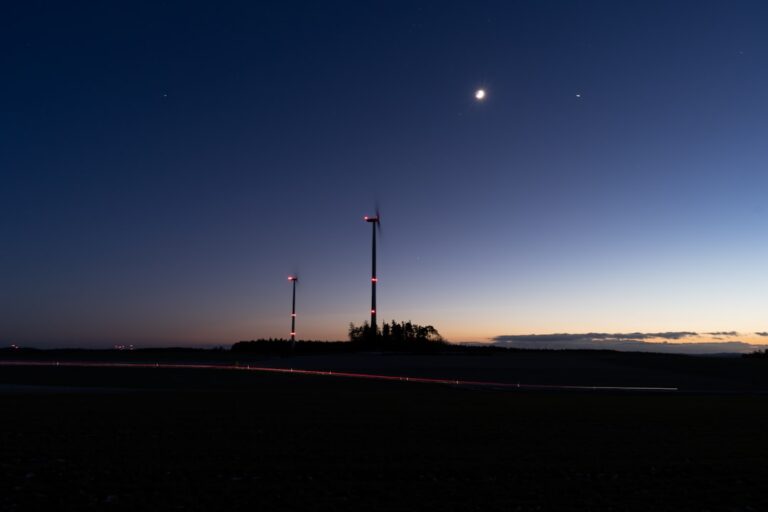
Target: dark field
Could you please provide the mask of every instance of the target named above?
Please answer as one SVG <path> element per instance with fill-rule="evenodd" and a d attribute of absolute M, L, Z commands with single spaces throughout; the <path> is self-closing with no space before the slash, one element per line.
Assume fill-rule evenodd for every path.
<path fill-rule="evenodd" d="M 731 511 L 768 510 L 768 412 L 765 395 L 753 394 L 532 393 L 470 389 L 437 385 L 209 370 L 0 367 L 0 447 L 0 510 L 426 510 L 726 510 Z"/>

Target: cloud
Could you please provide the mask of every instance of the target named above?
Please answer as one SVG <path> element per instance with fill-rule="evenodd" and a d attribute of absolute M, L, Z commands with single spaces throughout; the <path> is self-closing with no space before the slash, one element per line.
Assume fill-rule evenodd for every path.
<path fill-rule="evenodd" d="M 638 332 L 632 333 L 589 333 L 577 334 L 565 333 L 538 335 L 534 334 L 528 335 L 505 335 L 497 336 L 492 339 L 496 342 L 514 341 L 519 342 L 558 342 L 556 343 L 587 341 L 641 341 L 651 339 L 677 340 L 698 335 L 696 332 L 678 331 L 671 332 L 643 333 Z"/>
<path fill-rule="evenodd" d="M 693 332 L 679 331 L 681 332 L 670 332 L 648 333 L 634 333 L 634 335 L 638 335 L 638 339 L 647 339 L 660 338 L 677 340 L 688 337 L 697 336 L 699 333 Z"/>
<path fill-rule="evenodd" d="M 705 334 L 713 336 L 737 336 L 740 334 L 736 331 L 718 331 L 714 332 L 710 332 L 706 333 Z"/>
<path fill-rule="evenodd" d="M 768 332 L 756 332 L 755 334 L 759 336 L 766 337 L 768 337 Z"/>
<path fill-rule="evenodd" d="M 536 349 L 587 349 L 696 354 L 739 353 L 747 353 L 766 347 L 761 345 L 754 345 L 739 341 L 689 341 L 677 342 L 684 339 L 698 336 L 697 332 L 681 331 L 644 333 L 570 333 L 515 335 L 502 335 L 492 338 L 495 345 L 511 348 Z"/>

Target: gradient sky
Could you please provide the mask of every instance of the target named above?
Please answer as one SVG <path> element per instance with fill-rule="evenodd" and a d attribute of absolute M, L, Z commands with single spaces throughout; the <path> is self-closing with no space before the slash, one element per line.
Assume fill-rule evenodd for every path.
<path fill-rule="evenodd" d="M 761 1 L 532 1 L 231 2 L 15 2 L 0 11 L 0 345 L 71 346 L 229 344 L 242 339 L 289 335 L 290 273 L 299 272 L 298 336 L 307 339 L 344 339 L 348 323 L 366 320 L 369 306 L 370 227 L 361 219 L 380 203 L 383 233 L 379 256 L 379 317 L 434 325 L 451 341 L 487 340 L 502 335 L 561 332 L 768 331 L 768 198 L 768 3 Z M 489 94 L 481 104 L 472 97 L 479 86 Z"/>

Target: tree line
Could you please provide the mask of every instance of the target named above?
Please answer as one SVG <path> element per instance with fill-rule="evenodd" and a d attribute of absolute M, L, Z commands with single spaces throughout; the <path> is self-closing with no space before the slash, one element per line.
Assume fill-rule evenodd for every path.
<path fill-rule="evenodd" d="M 350 323 L 348 334 L 349 342 L 336 341 L 338 342 L 298 340 L 292 345 L 289 339 L 275 338 L 242 341 L 234 344 L 231 349 L 234 353 L 267 353 L 278 354 L 301 353 L 333 353 L 363 350 L 415 350 L 420 351 L 438 349 L 443 350 L 454 348 L 447 343 L 436 329 L 432 325 L 421 326 L 410 321 L 398 322 L 392 320 L 374 331 L 367 321 L 359 326 Z"/>
<path fill-rule="evenodd" d="M 431 325 L 422 326 L 409 321 L 397 322 L 393 320 L 389 323 L 383 323 L 380 329 L 375 329 L 366 321 L 360 326 L 350 323 L 348 332 L 349 340 L 357 345 L 369 345 L 384 349 L 388 348 L 431 347 L 443 346 L 447 344 L 438 331 Z"/>

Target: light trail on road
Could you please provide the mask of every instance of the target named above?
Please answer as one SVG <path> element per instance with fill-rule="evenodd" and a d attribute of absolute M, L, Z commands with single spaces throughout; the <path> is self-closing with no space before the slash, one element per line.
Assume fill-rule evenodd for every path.
<path fill-rule="evenodd" d="M 119 363 L 99 362 L 19 361 L 0 361 L 0 366 L 27 366 L 105 368 L 148 368 L 171 369 L 195 369 L 245 371 L 334 377 L 341 378 L 360 379 L 448 385 L 464 387 L 476 387 L 494 389 L 504 389 L 570 391 L 615 391 L 638 392 L 678 392 L 678 387 L 624 386 L 599 386 L 544 384 L 530 384 L 474 380 L 406 376 L 327 370 L 315 370 L 292 368 L 253 366 L 249 364 L 243 365 L 230 365 L 166 363 Z"/>

